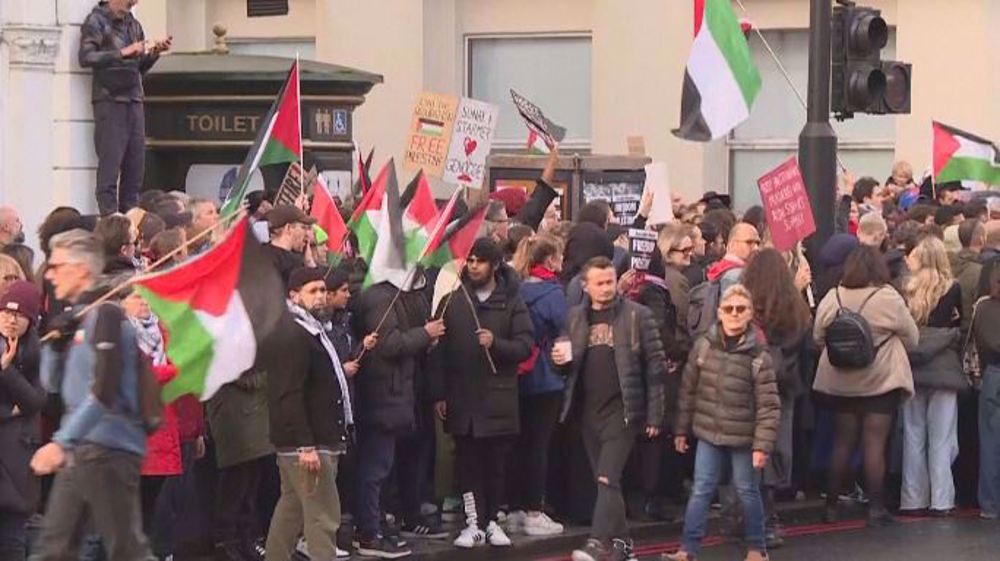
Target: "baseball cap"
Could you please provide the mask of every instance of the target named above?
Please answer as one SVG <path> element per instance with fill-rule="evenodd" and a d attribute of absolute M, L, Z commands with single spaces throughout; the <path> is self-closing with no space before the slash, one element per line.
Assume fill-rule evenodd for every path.
<path fill-rule="evenodd" d="M 286 204 L 282 204 L 276 206 L 266 214 L 266 219 L 270 230 L 275 230 L 292 223 L 299 223 L 311 225 L 316 223 L 316 219 L 305 214 L 302 210 L 295 206 Z"/>

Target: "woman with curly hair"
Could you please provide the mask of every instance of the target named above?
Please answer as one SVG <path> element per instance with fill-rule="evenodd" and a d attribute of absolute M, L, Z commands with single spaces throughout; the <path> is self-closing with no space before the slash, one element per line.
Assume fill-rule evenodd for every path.
<path fill-rule="evenodd" d="M 919 346 L 909 354 L 916 393 L 903 407 L 904 444 L 903 449 L 903 477 L 900 509 L 912 513 L 922 513 L 928 509 L 934 515 L 946 515 L 955 507 L 955 488 L 952 473 L 952 464 L 958 453 L 958 392 L 968 388 L 957 349 L 961 338 L 959 331 L 962 310 L 960 285 L 953 279 L 944 243 L 930 235 L 921 240 L 906 259 L 911 275 L 904 289 L 910 313 L 920 330 Z"/>

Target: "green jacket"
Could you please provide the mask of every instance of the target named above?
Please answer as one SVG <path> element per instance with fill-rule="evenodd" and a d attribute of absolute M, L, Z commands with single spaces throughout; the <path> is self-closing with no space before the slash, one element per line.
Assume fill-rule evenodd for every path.
<path fill-rule="evenodd" d="M 267 373 L 262 370 L 249 370 L 236 381 L 222 387 L 206 404 L 206 416 L 215 448 L 216 460 L 219 469 L 254 460 L 275 452 L 270 442 L 267 397 Z"/>

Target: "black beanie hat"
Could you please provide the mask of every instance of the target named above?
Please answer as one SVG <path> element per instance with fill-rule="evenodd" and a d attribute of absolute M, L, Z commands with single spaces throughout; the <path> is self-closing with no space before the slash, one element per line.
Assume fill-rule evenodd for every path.
<path fill-rule="evenodd" d="M 497 267 L 503 260 L 504 254 L 498 244 L 490 238 L 485 237 L 476 239 L 473 245 L 469 255 L 478 257 L 480 259 L 491 263 Z"/>

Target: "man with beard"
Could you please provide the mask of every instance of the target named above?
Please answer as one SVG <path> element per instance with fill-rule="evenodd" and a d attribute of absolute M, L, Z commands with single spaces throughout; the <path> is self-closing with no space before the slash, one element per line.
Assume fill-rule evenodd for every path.
<path fill-rule="evenodd" d="M 510 546 L 511 542 L 494 518 L 500 506 L 506 503 L 505 489 L 508 455 L 520 430 L 517 370 L 519 364 L 530 356 L 533 345 L 533 327 L 527 306 L 519 293 L 519 282 L 513 269 L 503 263 L 503 251 L 491 238 L 480 238 L 474 243 L 462 275 L 463 286 L 446 296 L 447 308 L 439 312 L 448 329 L 432 353 L 432 393 L 436 398 L 436 411 L 456 443 L 456 472 L 463 497 L 467 526 L 453 543 L 458 547 L 471 548 L 488 542 L 493 546 Z"/>
<path fill-rule="evenodd" d="M 15 244 L 23 244 L 25 240 L 25 236 L 23 230 L 23 224 L 19 215 L 14 207 L 7 205 L 0 205 L 0 247 Z"/>
<path fill-rule="evenodd" d="M 341 519 L 341 509 L 336 483 L 339 457 L 346 453 L 349 427 L 353 424 L 353 414 L 345 369 L 319 318 L 326 307 L 327 290 L 322 268 L 298 268 L 290 274 L 288 306 L 290 313 L 271 341 L 281 349 L 280 376 L 269 377 L 268 394 L 270 437 L 276 451 L 281 483 L 281 496 L 275 508 L 267 538 L 266 561 L 286 561 L 295 550 L 299 534 L 304 534 L 311 559 L 331 560 L 337 557 L 336 538 Z"/>
<path fill-rule="evenodd" d="M 641 433 L 651 440 L 660 435 L 664 422 L 665 394 L 665 356 L 656 321 L 649 309 L 618 295 L 616 274 L 612 262 L 604 257 L 595 257 L 585 264 L 582 272 L 586 301 L 570 310 L 566 320 L 568 341 L 556 342 L 551 355 L 553 362 L 568 372 L 561 420 L 565 422 L 571 413 L 580 420 L 584 442 L 597 485 L 597 498 L 593 512 L 590 539 L 572 554 L 573 561 L 630 561 L 634 559 L 632 543 L 629 537 L 622 486 L 622 473 L 636 439 Z"/>

